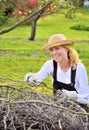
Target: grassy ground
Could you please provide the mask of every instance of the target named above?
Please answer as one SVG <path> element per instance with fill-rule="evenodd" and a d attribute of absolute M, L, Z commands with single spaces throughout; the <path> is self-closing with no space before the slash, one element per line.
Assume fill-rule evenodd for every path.
<path fill-rule="evenodd" d="M 46 60 L 50 59 L 49 53 L 45 51 L 42 50 L 43 45 L 46 43 L 48 38 L 53 34 L 58 33 L 62 33 L 68 37 L 70 39 L 76 40 L 76 45 L 75 43 L 74 47 L 79 53 L 79 55 L 81 59 L 85 65 L 87 70 L 88 76 L 89 78 L 89 53 L 88 55 L 89 49 L 89 31 L 79 31 L 70 29 L 70 27 L 77 24 L 81 24 L 88 25 L 89 21 L 89 13 L 88 15 L 89 9 L 79 9 L 77 13 L 75 19 L 69 19 L 65 18 L 63 14 L 56 14 L 45 17 L 40 19 L 37 24 L 36 38 L 33 42 L 28 40 L 31 32 L 31 27 L 29 26 L 22 26 L 8 33 L 1 35 L 0 36 L 0 76 L 7 77 L 17 80 L 23 80 L 25 74 L 29 72 L 37 72 Z M 45 81 L 48 86 L 51 86 L 51 82 L 49 76 Z"/>

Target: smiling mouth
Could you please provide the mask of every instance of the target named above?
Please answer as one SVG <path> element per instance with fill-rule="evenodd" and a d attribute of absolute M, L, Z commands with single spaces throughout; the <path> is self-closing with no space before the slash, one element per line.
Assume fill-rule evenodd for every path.
<path fill-rule="evenodd" d="M 58 55 L 53 57 L 55 58 L 56 59 L 57 59 L 61 57 L 62 56 Z"/>

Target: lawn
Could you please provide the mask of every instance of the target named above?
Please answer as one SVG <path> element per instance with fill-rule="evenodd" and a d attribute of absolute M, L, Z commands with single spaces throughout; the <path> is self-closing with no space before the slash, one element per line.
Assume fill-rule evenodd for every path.
<path fill-rule="evenodd" d="M 0 35 L 0 59 L 1 63 L 0 64 L 0 75 L 1 77 L 10 78 L 16 80 L 22 80 L 24 79 L 24 75 L 29 72 L 37 72 L 44 63 L 46 60 L 50 59 L 50 57 L 49 52 L 42 50 L 43 45 L 47 42 L 47 40 L 52 34 L 59 33 L 63 33 L 67 38 L 71 39 L 76 40 L 76 44 L 73 47 L 78 51 L 80 58 L 83 62 L 85 65 L 87 70 L 88 76 L 89 78 L 89 53 L 88 55 L 89 49 L 89 31 L 83 31 L 75 30 L 71 29 L 71 26 L 79 24 L 88 25 L 89 21 L 89 9 L 84 8 L 79 10 L 76 13 L 76 18 L 74 19 L 68 19 L 62 14 L 55 14 L 41 18 L 40 19 L 37 24 L 36 37 L 35 41 L 29 41 L 29 39 L 31 31 L 31 26 L 29 25 L 26 26 L 26 25 L 21 26 L 12 31 L 2 35 Z M 49 77 L 44 81 L 48 86 L 52 86 L 51 84 L 50 77 Z M 1 82 L 3 81 L 1 80 L 0 80 Z"/>

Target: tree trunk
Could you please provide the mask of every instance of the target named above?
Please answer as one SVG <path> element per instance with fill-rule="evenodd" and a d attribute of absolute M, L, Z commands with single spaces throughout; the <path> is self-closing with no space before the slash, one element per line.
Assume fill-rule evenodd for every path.
<path fill-rule="evenodd" d="M 41 10 L 33 17 L 32 21 L 32 25 L 31 28 L 32 26 L 31 31 L 31 37 L 28 39 L 34 41 L 36 33 L 36 24 L 38 20 L 44 12 L 45 10 L 45 8 L 44 8 Z M 49 6 L 48 4 L 46 7 Z"/>
<path fill-rule="evenodd" d="M 84 3 L 84 0 L 79 0 L 79 5 L 77 6 L 82 7 L 83 7 Z"/>
<path fill-rule="evenodd" d="M 37 21 L 41 16 L 44 11 L 43 9 L 42 11 L 37 14 L 37 15 L 33 17 L 32 21 L 31 30 L 31 35 L 29 39 L 30 40 L 34 41 L 36 33 L 36 25 Z"/>
<path fill-rule="evenodd" d="M 28 39 L 34 41 L 35 37 L 36 29 L 36 23 L 37 21 L 33 19 L 32 21 L 31 30 L 31 37 Z"/>

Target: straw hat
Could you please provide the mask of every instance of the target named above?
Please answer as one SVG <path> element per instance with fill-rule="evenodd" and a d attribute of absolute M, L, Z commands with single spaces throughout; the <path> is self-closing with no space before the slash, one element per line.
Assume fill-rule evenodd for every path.
<path fill-rule="evenodd" d="M 62 34 L 56 34 L 52 35 L 49 39 L 48 42 L 43 48 L 44 50 L 48 50 L 53 47 L 63 45 L 73 45 L 75 42 L 71 40 L 67 40 L 67 38 Z"/>

